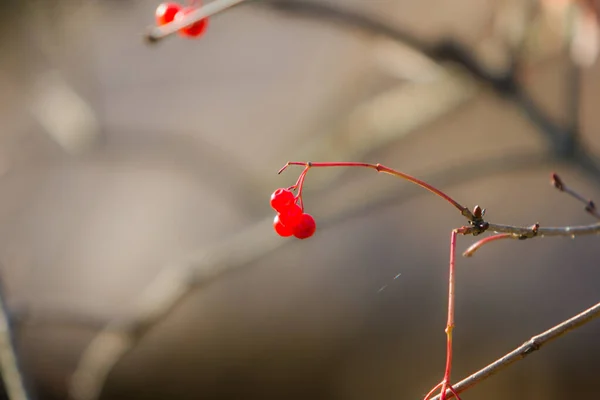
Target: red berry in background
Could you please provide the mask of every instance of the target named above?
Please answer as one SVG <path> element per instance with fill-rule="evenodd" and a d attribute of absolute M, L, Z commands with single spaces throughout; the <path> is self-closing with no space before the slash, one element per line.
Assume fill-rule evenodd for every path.
<path fill-rule="evenodd" d="M 273 225 L 276 232 L 278 234 L 283 237 L 288 237 L 293 235 L 293 228 L 289 227 L 286 226 L 282 224 L 279 218 L 278 214 L 274 219 Z"/>
<path fill-rule="evenodd" d="M 171 22 L 174 20 L 176 14 L 180 11 L 182 7 L 177 3 L 161 3 L 157 8 L 155 14 L 156 22 L 158 26 L 161 26 Z"/>
<path fill-rule="evenodd" d="M 293 229 L 293 235 L 300 239 L 305 239 L 311 237 L 315 233 L 316 229 L 316 223 L 313 217 L 309 214 L 302 213 L 300 222 Z"/>
<path fill-rule="evenodd" d="M 287 227 L 293 228 L 301 222 L 303 213 L 302 209 L 296 204 L 292 204 L 292 205 L 278 213 L 280 221 Z"/>
<path fill-rule="evenodd" d="M 271 196 L 270 204 L 276 211 L 280 212 L 286 209 L 291 206 L 295 203 L 295 197 L 293 193 L 288 189 L 280 188 L 275 191 Z"/>
<path fill-rule="evenodd" d="M 208 23 L 208 18 L 205 18 L 189 26 L 182 28 L 179 32 L 180 35 L 184 37 L 193 38 L 201 36 L 206 30 Z M 196 10 L 196 8 L 192 7 L 188 7 L 180 10 L 175 16 L 175 20 L 180 20 L 186 15 Z"/>

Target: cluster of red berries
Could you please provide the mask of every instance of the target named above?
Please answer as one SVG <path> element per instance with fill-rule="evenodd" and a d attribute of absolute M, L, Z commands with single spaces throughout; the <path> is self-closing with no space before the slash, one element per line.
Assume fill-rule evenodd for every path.
<path fill-rule="evenodd" d="M 311 237 L 314 233 L 316 229 L 316 224 L 314 218 L 309 214 L 304 213 L 302 207 L 297 204 L 297 198 L 290 189 L 279 188 L 271 196 L 270 205 L 278 212 L 274 220 L 273 225 L 275 230 L 280 236 L 285 237 L 294 236 L 300 239 L 305 239 Z"/>
<path fill-rule="evenodd" d="M 188 7 L 184 7 L 177 3 L 167 2 L 169 3 L 161 3 L 157 8 L 155 14 L 157 26 L 161 26 L 182 19 L 183 17 L 196 9 L 198 5 Z M 202 35 L 206 31 L 208 24 L 208 18 L 205 18 L 197 22 L 184 28 L 180 29 L 179 34 L 184 37 L 189 38 L 196 38 Z"/>

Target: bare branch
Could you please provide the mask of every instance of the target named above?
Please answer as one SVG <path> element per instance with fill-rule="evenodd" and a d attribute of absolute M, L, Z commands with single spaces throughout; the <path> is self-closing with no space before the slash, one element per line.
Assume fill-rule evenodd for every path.
<path fill-rule="evenodd" d="M 355 29 L 371 34 L 384 36 L 409 47 L 438 62 L 451 61 L 461 65 L 476 79 L 493 87 L 502 92 L 512 91 L 513 79 L 512 72 L 509 77 L 504 74 L 496 75 L 490 72 L 478 63 L 470 52 L 462 46 L 452 41 L 444 40 L 437 43 L 430 43 L 419 38 L 410 32 L 374 19 L 353 11 L 341 9 L 336 6 L 322 2 L 289 0 L 266 0 L 256 4 L 262 4 L 275 10 L 294 15 L 324 20 Z"/>
<path fill-rule="evenodd" d="M 575 190 L 567 186 L 561 178 L 555 173 L 553 172 L 551 182 L 559 191 L 567 193 L 569 195 L 585 205 L 585 211 L 592 215 L 598 219 L 600 219 L 600 215 L 593 200 L 585 198 L 585 197 Z"/>
<path fill-rule="evenodd" d="M 535 227 L 523 227 L 490 223 L 488 230 L 499 233 L 508 233 L 513 235 L 513 238 L 522 240 L 536 237 L 555 236 L 572 237 L 595 234 L 600 234 L 600 223 L 593 224 L 589 225 L 579 226 L 549 227 L 538 227 L 536 230 Z"/>
<path fill-rule="evenodd" d="M 463 392 L 507 367 L 515 362 L 524 358 L 534 352 L 538 350 L 544 345 L 557 338 L 567 333 L 580 327 L 594 319 L 600 316 L 600 302 L 577 315 L 557 325 L 538 335 L 534 336 L 517 348 L 475 373 L 454 385 L 453 386 L 454 390 L 459 393 Z M 446 398 L 450 398 L 454 396 L 450 391 L 446 391 Z M 439 395 L 430 400 L 441 400 Z"/>

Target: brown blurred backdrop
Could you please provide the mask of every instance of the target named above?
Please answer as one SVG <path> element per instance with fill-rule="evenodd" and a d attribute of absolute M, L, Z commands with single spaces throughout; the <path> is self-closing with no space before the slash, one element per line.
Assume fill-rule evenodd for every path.
<path fill-rule="evenodd" d="M 490 221 L 509 224 L 576 225 L 594 222 L 582 206 L 548 185 L 551 170 L 588 196 L 600 199 L 600 177 L 579 167 L 577 161 L 552 158 L 547 139 L 515 106 L 455 68 L 441 69 L 381 37 L 345 29 L 324 20 L 282 14 L 259 4 L 243 5 L 212 19 L 206 36 L 196 41 L 175 37 L 150 48 L 141 39 L 159 1 L 139 0 L 6 0 L 1 3 L 0 130 L 0 255 L 2 279 L 26 378 L 38 399 L 65 399 L 81 357 L 101 329 L 111 320 L 117 346 L 126 347 L 107 377 L 101 399 L 420 399 L 442 376 L 444 364 L 449 232 L 466 221 L 443 202 L 405 182 L 365 170 L 343 171 L 310 170 L 303 202 L 317 220 L 318 232 L 308 241 L 277 238 L 268 223 L 274 217 L 267 201 L 273 189 L 294 184 L 300 169 L 290 169 L 279 177 L 275 172 L 288 160 L 378 162 L 432 181 L 467 206 L 485 206 Z M 600 249 L 597 236 L 498 242 L 458 262 L 454 379 L 468 375 L 542 331 L 600 300 Z M 597 398 L 600 367 L 600 323 L 593 322 L 465 393 L 462 400 Z M 507 61 L 492 39 L 489 27 L 496 1 L 370 1 L 332 0 L 328 3 L 399 27 L 428 42 L 452 38 L 470 49 L 491 71 L 501 71 Z M 570 61 L 559 53 L 530 64 L 525 87 L 556 122 L 569 119 L 565 79 Z M 600 70 L 595 65 L 582 70 L 579 119 L 583 146 L 593 152 L 598 146 Z M 167 298 L 175 303 L 150 324 L 136 323 L 136 315 Z M 461 252 L 476 239 L 460 237 Z"/>

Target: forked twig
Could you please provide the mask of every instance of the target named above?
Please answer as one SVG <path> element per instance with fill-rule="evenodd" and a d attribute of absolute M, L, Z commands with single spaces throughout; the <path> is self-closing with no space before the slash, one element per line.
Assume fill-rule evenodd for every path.
<path fill-rule="evenodd" d="M 541 228 L 538 223 L 528 228 L 487 223 L 483 218 L 485 211 L 478 206 L 474 206 L 473 213 L 442 191 L 412 176 L 382 165 L 358 162 L 301 162 L 293 161 L 287 163 L 279 172 L 284 171 L 289 165 L 304 166 L 301 178 L 303 183 L 308 170 L 315 167 L 353 167 L 374 169 L 408 181 L 430 191 L 448 202 L 460 211 L 469 221 L 470 225 L 455 229 L 451 232 L 448 302 L 448 317 L 445 331 L 447 336 L 446 365 L 443 380 L 438 384 L 425 396 L 424 400 L 430 400 L 431 395 L 441 387 L 440 400 L 445 400 L 451 397 L 455 397 L 459 400 L 459 386 L 454 386 L 450 383 L 452 364 L 452 335 L 454 327 L 455 295 L 455 255 L 456 239 L 458 234 L 469 235 L 477 235 L 488 229 L 505 232 L 503 234 L 492 236 L 480 241 L 467 250 L 466 255 L 470 255 L 485 243 L 508 238 L 527 239 L 539 236 L 572 236 L 596 233 L 600 233 L 600 223 L 587 226 L 575 227 Z M 559 336 L 591 319 L 585 311 L 580 319 L 575 318 L 575 322 L 569 320 L 550 330 L 531 339 L 526 349 L 530 352 L 539 348 L 544 342 Z M 300 198 L 302 192 L 302 184 L 298 188 Z"/>
<path fill-rule="evenodd" d="M 573 226 L 554 228 L 541 228 L 537 223 L 528 228 L 521 228 L 515 231 L 515 227 L 493 224 L 489 224 L 489 229 L 496 232 L 505 232 L 485 238 L 471 245 L 462 255 L 470 258 L 478 249 L 487 244 L 502 239 L 526 239 L 538 236 L 569 236 L 573 238 L 580 235 L 595 234 L 600 234 L 600 223 L 584 226 Z M 577 200 L 585 204 L 585 211 L 600 220 L 600 214 L 597 209 L 593 200 L 588 199 L 575 190 L 565 185 L 562 179 L 555 173 L 551 174 L 551 184 L 560 191 L 566 193 Z"/>
<path fill-rule="evenodd" d="M 554 172 L 551 177 L 551 182 L 558 190 L 567 194 L 585 205 L 585 211 L 594 216 L 595 218 L 600 219 L 600 215 L 593 200 L 588 199 L 575 190 L 567 186 L 559 176 Z"/>

